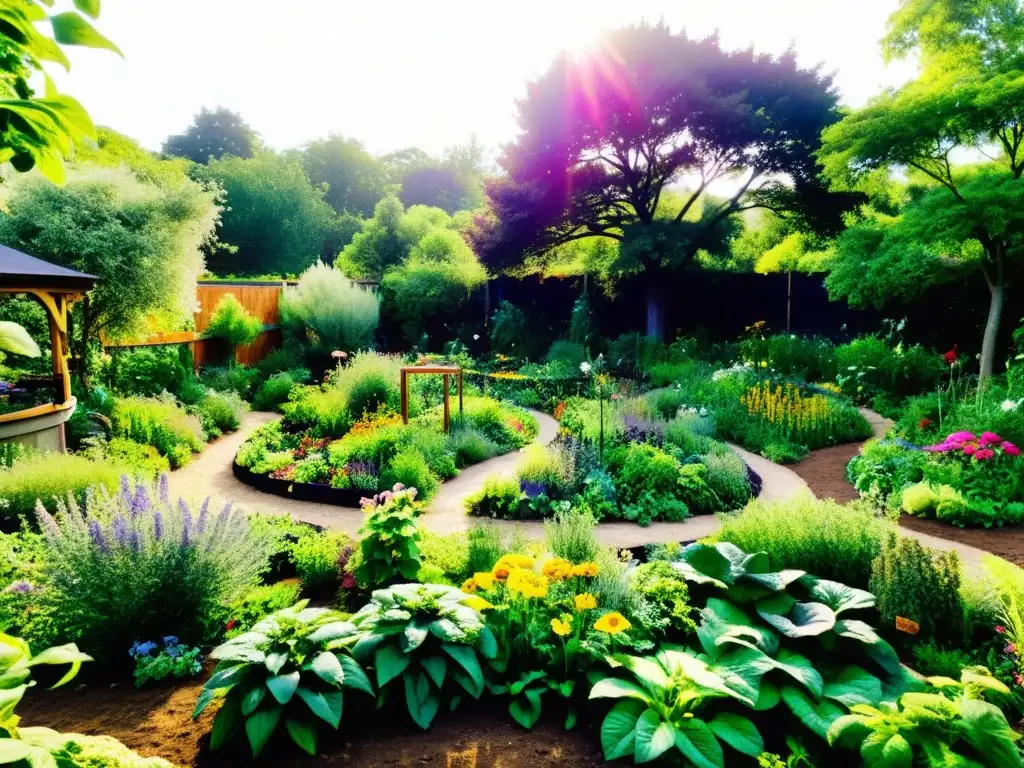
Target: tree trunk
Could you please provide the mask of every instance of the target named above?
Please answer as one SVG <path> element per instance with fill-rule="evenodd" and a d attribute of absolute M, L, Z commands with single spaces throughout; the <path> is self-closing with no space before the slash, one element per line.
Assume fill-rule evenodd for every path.
<path fill-rule="evenodd" d="M 660 342 L 664 340 L 665 307 L 664 298 L 659 287 L 651 283 L 648 287 L 647 299 L 646 334 L 649 338 Z"/>
<path fill-rule="evenodd" d="M 990 291 L 990 306 L 984 332 L 980 365 L 979 390 L 983 389 L 987 381 L 993 373 L 996 349 L 1005 296 L 1005 280 L 1001 255 L 997 253 L 996 260 L 995 276 L 986 275 Z"/>

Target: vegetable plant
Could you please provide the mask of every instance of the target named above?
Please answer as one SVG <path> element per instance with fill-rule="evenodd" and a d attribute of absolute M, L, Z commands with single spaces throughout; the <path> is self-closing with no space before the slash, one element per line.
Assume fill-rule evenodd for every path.
<path fill-rule="evenodd" d="M 193 719 L 216 699 L 225 700 L 215 718 L 210 743 L 212 749 L 223 748 L 243 727 L 254 756 L 259 755 L 282 720 L 289 737 L 304 751 L 315 755 L 319 721 L 337 729 L 341 722 L 344 687 L 374 695 L 367 674 L 344 649 L 356 640 L 357 629 L 339 613 L 328 609 L 307 607 L 309 601 L 300 601 L 294 606 L 271 614 L 246 632 L 217 647 L 209 656 L 220 661 L 199 697 Z"/>
<path fill-rule="evenodd" d="M 424 729 L 429 727 L 443 700 L 448 700 L 451 707 L 456 706 L 462 695 L 467 694 L 477 700 L 483 692 L 485 683 L 480 658 L 491 659 L 497 655 L 497 642 L 492 632 L 486 627 L 480 610 L 490 606 L 481 597 L 468 595 L 454 587 L 411 583 L 375 591 L 370 602 L 351 618 L 361 634 L 352 650 L 356 659 L 374 666 L 378 690 L 383 698 L 401 685 L 409 713 L 415 723 Z"/>
<path fill-rule="evenodd" d="M 364 509 L 367 513 L 366 523 L 360 531 L 361 536 L 360 547 L 362 557 L 355 574 L 357 582 L 370 589 L 403 580 L 415 580 L 421 566 L 421 558 L 419 548 L 420 535 L 415 521 L 421 507 L 415 502 L 416 488 L 406 489 L 397 483 L 391 492 L 386 491 L 370 499 L 364 500 Z"/>

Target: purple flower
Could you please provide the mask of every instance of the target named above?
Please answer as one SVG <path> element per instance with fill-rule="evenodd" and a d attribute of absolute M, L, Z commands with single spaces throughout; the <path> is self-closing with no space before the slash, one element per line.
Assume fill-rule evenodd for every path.
<path fill-rule="evenodd" d="M 129 533 L 129 545 L 135 553 L 139 553 L 141 550 L 142 544 L 140 532 L 136 529 L 132 529 Z"/>
<path fill-rule="evenodd" d="M 520 484 L 520 489 L 529 499 L 533 499 L 541 495 L 546 493 L 546 488 L 545 484 L 526 481 L 522 481 Z"/>
<path fill-rule="evenodd" d="M 203 502 L 201 506 L 196 525 L 196 531 L 197 535 L 202 535 L 205 530 L 207 521 L 210 499 L 208 496 Z"/>
<path fill-rule="evenodd" d="M 165 473 L 160 475 L 158 487 L 158 496 L 161 502 L 167 503 L 169 500 L 169 495 L 168 478 Z"/>
<path fill-rule="evenodd" d="M 101 526 L 98 520 L 94 518 L 89 518 L 87 525 L 89 534 L 94 546 L 103 552 L 108 552 L 108 546 L 103 534 Z"/>
<path fill-rule="evenodd" d="M 129 509 L 130 515 L 134 520 L 138 516 L 152 507 L 152 503 L 145 485 L 139 482 L 136 487 L 135 494 L 133 498 Z"/>
<path fill-rule="evenodd" d="M 35 586 L 30 582 L 26 580 L 17 580 L 8 585 L 4 590 L 6 593 L 29 594 L 35 591 Z"/>
<path fill-rule="evenodd" d="M 178 503 L 179 512 L 182 518 L 182 546 L 186 547 L 190 545 L 190 540 L 192 524 L 192 517 L 190 509 L 184 499 L 179 498 Z"/>
<path fill-rule="evenodd" d="M 155 540 L 159 541 L 162 539 L 163 531 L 163 523 L 162 516 L 159 510 L 154 512 L 153 520 L 154 526 L 154 536 Z"/>
<path fill-rule="evenodd" d="M 48 539 L 55 539 L 60 538 L 61 534 L 60 528 L 53 516 L 47 511 L 40 501 L 37 501 L 35 512 L 40 524 L 41 528 Z"/>
<path fill-rule="evenodd" d="M 127 522 L 123 514 L 119 513 L 114 516 L 111 525 L 111 531 L 113 539 L 119 547 L 123 547 L 127 545 L 128 541 L 127 532 Z"/>

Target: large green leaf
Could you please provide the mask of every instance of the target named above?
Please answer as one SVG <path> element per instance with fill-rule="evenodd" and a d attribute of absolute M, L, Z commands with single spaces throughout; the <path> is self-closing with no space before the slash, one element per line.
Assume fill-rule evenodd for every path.
<path fill-rule="evenodd" d="M 527 689 L 523 694 L 515 697 L 510 704 L 509 711 L 512 717 L 524 728 L 531 729 L 541 715 L 542 709 L 541 695 L 542 691 L 538 689 Z"/>
<path fill-rule="evenodd" d="M 877 601 L 872 593 L 854 588 L 838 582 L 807 576 L 801 579 L 801 584 L 807 587 L 809 595 L 816 601 L 829 606 L 837 616 L 846 611 L 873 608 Z"/>
<path fill-rule="evenodd" d="M 421 659 L 420 663 L 434 684 L 439 690 L 442 686 L 447 672 L 447 660 L 442 656 L 432 656 Z"/>
<path fill-rule="evenodd" d="M 864 652 L 892 678 L 898 681 L 902 681 L 905 675 L 898 656 L 894 649 L 884 640 L 866 623 L 858 620 L 840 620 L 835 623 L 834 631 L 836 635 L 863 643 L 867 646 Z"/>
<path fill-rule="evenodd" d="M 737 641 L 750 641 L 765 653 L 772 654 L 778 649 L 778 637 L 773 631 L 755 623 L 745 611 L 726 599 L 710 598 L 701 613 L 703 621 L 698 630 L 698 638 L 707 653 L 714 654 L 716 646 Z"/>
<path fill-rule="evenodd" d="M 265 667 L 273 675 L 277 675 L 287 662 L 289 658 L 289 654 L 287 650 L 279 650 L 266 654 L 264 661 Z"/>
<path fill-rule="evenodd" d="M 441 646 L 443 651 L 451 657 L 466 673 L 472 681 L 472 686 L 465 689 L 475 698 L 479 698 L 483 691 L 484 685 L 483 673 L 478 660 L 475 649 L 469 646 L 445 643 Z"/>
<path fill-rule="evenodd" d="M 229 688 L 241 682 L 249 673 L 251 668 L 247 663 L 228 667 L 218 668 L 207 682 L 202 686 L 207 690 L 217 690 L 225 688 Z"/>
<path fill-rule="evenodd" d="M 313 714 L 326 722 L 336 729 L 340 726 L 343 706 L 343 695 L 338 691 L 323 693 L 317 692 L 300 686 L 297 690 L 297 695 L 308 707 Z"/>
<path fill-rule="evenodd" d="M 41 353 L 39 346 L 22 326 L 16 323 L 7 321 L 0 321 L 0 351 L 10 352 L 29 357 L 39 357 Z"/>
<path fill-rule="evenodd" d="M 382 688 L 389 682 L 403 673 L 411 662 L 411 658 L 403 653 L 391 642 L 377 649 L 374 657 L 377 681 L 377 688 Z"/>
<path fill-rule="evenodd" d="M 428 636 L 430 621 L 419 620 L 414 622 L 410 622 L 406 627 L 400 638 L 400 647 L 403 652 L 408 653 L 422 645 Z"/>
<path fill-rule="evenodd" d="M 863 741 L 872 732 L 872 728 L 866 724 L 864 716 L 856 714 L 842 716 L 833 722 L 827 733 L 828 743 L 832 746 L 848 749 L 858 749 Z"/>
<path fill-rule="evenodd" d="M 343 686 L 349 688 L 362 691 L 373 697 L 374 692 L 369 678 L 356 660 L 346 655 L 339 655 L 338 658 L 344 672 Z"/>
<path fill-rule="evenodd" d="M 325 682 L 337 686 L 341 686 L 344 682 L 345 675 L 344 670 L 337 655 L 332 652 L 326 651 L 317 655 L 309 662 L 308 667 L 315 675 Z"/>
<path fill-rule="evenodd" d="M 722 747 L 706 723 L 695 717 L 681 719 L 676 723 L 675 742 L 677 749 L 697 768 L 724 768 L 725 764 Z"/>
<path fill-rule="evenodd" d="M 15 763 L 29 757 L 36 749 L 22 740 L 5 738 L 0 740 L 0 764 L 5 764 Z"/>
<path fill-rule="evenodd" d="M 755 648 L 739 647 L 722 657 L 709 667 L 710 672 L 719 676 L 724 683 L 729 695 L 752 707 L 757 703 L 762 678 L 767 672 L 774 668 L 775 664 L 768 656 Z M 711 690 L 719 690 L 713 686 Z"/>
<path fill-rule="evenodd" d="M 286 729 L 293 742 L 310 755 L 316 755 L 316 741 L 317 733 L 315 728 L 312 724 L 290 718 L 286 718 Z"/>
<path fill-rule="evenodd" d="M 835 677 L 825 682 L 823 691 L 823 695 L 827 698 L 840 702 L 848 708 L 858 704 L 877 705 L 882 699 L 882 686 L 880 680 L 861 668 L 853 665 L 848 665 L 839 671 Z"/>
<path fill-rule="evenodd" d="M 680 672 L 703 690 L 703 695 L 716 695 L 738 698 L 752 705 L 756 699 L 756 691 L 743 692 L 744 680 L 734 675 L 733 668 L 741 666 L 748 659 L 754 659 L 753 654 L 759 653 L 754 649 L 740 648 L 724 657 L 717 663 L 725 666 L 720 672 L 717 666 L 713 666 L 686 651 L 677 651 L 663 647 L 657 654 L 657 658 L 664 668 L 674 674 Z M 752 655 L 745 657 L 740 657 L 739 652 L 750 651 Z M 723 677 L 723 673 L 730 676 L 729 682 Z"/>
<path fill-rule="evenodd" d="M 658 713 L 652 709 L 647 709 L 637 720 L 635 732 L 635 763 L 640 764 L 655 760 L 673 746 L 675 738 L 675 730 L 671 724 L 662 720 Z"/>
<path fill-rule="evenodd" d="M 74 0 L 75 7 L 80 11 L 93 18 L 97 18 L 100 12 L 101 3 L 100 0 Z"/>
<path fill-rule="evenodd" d="M 717 714 L 707 725 L 716 737 L 738 751 L 751 757 L 755 758 L 764 751 L 764 742 L 754 723 L 747 718 L 734 713 L 723 712 Z"/>
<path fill-rule="evenodd" d="M 846 713 L 842 708 L 825 699 L 818 701 L 811 699 L 804 690 L 791 686 L 783 686 L 780 690 L 783 701 L 798 719 L 810 730 L 824 739 L 832 723 Z"/>
<path fill-rule="evenodd" d="M 240 710 L 241 697 L 240 689 L 234 689 L 227 697 L 224 703 L 218 711 L 215 717 L 211 734 L 210 747 L 215 750 L 220 748 L 230 741 L 237 731 L 242 721 L 242 716 Z"/>
<path fill-rule="evenodd" d="M 254 757 L 258 756 L 269 740 L 281 718 L 282 708 L 275 707 L 270 709 L 261 710 L 246 719 L 245 729 Z"/>
<path fill-rule="evenodd" d="M 784 635 L 791 638 L 800 638 L 820 635 L 832 629 L 835 624 L 835 615 L 831 608 L 820 603 L 795 603 L 785 616 L 758 610 L 761 617 Z"/>
<path fill-rule="evenodd" d="M 673 567 L 680 572 L 685 579 L 698 583 L 707 583 L 727 590 L 734 582 L 732 575 L 732 562 L 714 546 L 705 544 L 695 543 L 684 548 L 680 554 L 679 560 L 672 563 Z"/>
<path fill-rule="evenodd" d="M 256 710 L 267 694 L 267 688 L 262 682 L 252 686 L 245 694 L 241 702 L 241 714 L 247 716 Z"/>
<path fill-rule="evenodd" d="M 639 717 L 647 708 L 645 704 L 639 701 L 631 700 L 625 700 L 617 703 L 606 716 L 601 727 L 601 742 L 605 758 L 608 762 L 634 754 L 635 749 L 635 730 Z"/>
<path fill-rule="evenodd" d="M 810 660 L 800 654 L 783 647 L 773 661 L 774 668 L 784 672 L 806 686 L 813 696 L 820 697 L 822 693 L 823 683 L 821 675 L 814 667 Z"/>
<path fill-rule="evenodd" d="M 652 658 L 634 656 L 623 654 L 613 656 L 614 660 L 633 673 L 644 687 L 650 690 L 663 690 L 669 687 L 671 682 L 665 670 L 657 661 Z"/>
<path fill-rule="evenodd" d="M 271 693 L 278 702 L 283 705 L 289 702 L 297 689 L 300 679 L 300 673 L 296 671 L 285 675 L 279 675 L 268 678 L 266 684 Z"/>
<path fill-rule="evenodd" d="M 97 31 L 85 18 L 74 12 L 65 12 L 51 17 L 51 23 L 53 28 L 54 38 L 58 43 L 70 45 L 80 45 L 93 48 L 104 48 L 113 51 L 119 55 L 123 55 L 116 45 Z"/>
<path fill-rule="evenodd" d="M 762 680 L 757 701 L 753 707 L 754 711 L 766 711 L 774 708 L 781 700 L 781 694 L 778 687 L 766 680 Z"/>
<path fill-rule="evenodd" d="M 913 761 L 913 752 L 911 747 L 904 737 L 897 733 L 893 734 L 886 730 L 879 730 L 871 733 L 865 738 L 861 746 L 861 755 L 867 768 L 911 768 Z"/>
<path fill-rule="evenodd" d="M 414 722 L 424 730 L 428 729 L 439 708 L 441 698 L 433 691 L 424 672 L 411 672 L 407 671 L 403 675 L 407 708 Z"/>
<path fill-rule="evenodd" d="M 354 635 L 356 631 L 355 627 L 351 622 L 345 621 L 340 621 L 327 624 L 319 628 L 308 636 L 307 640 L 317 645 L 333 642 Z"/>
<path fill-rule="evenodd" d="M 774 592 L 780 592 L 784 590 L 791 584 L 805 576 L 806 571 L 796 570 L 782 570 L 784 571 L 765 573 L 749 573 L 744 575 L 744 579 L 752 581 Z"/>
<path fill-rule="evenodd" d="M 477 642 L 477 648 L 483 658 L 488 659 L 493 659 L 497 656 L 498 650 L 497 638 L 489 627 L 484 626 L 480 631 Z"/>
<path fill-rule="evenodd" d="M 631 682 L 615 678 L 605 678 L 594 685 L 589 694 L 589 698 L 630 698 L 651 704 L 652 699 L 646 690 Z"/>
<path fill-rule="evenodd" d="M 1005 717 L 997 707 L 987 702 L 977 699 L 960 699 L 961 720 L 954 723 L 964 740 L 986 757 L 986 764 L 992 768 L 1019 768 L 1022 764 L 1020 756 L 1014 742 L 1017 737 L 1008 724 Z"/>

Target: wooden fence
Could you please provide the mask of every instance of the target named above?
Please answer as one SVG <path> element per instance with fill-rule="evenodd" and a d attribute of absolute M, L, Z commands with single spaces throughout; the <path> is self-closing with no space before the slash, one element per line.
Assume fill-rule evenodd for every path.
<path fill-rule="evenodd" d="M 197 283 L 197 299 L 200 309 L 194 314 L 195 331 L 179 331 L 154 334 L 146 338 L 103 343 L 106 349 L 119 349 L 167 345 L 188 344 L 192 346 L 194 363 L 197 370 L 205 364 L 218 362 L 223 359 L 224 350 L 219 340 L 203 338 L 216 305 L 225 294 L 232 293 L 248 312 L 263 322 L 264 330 L 253 343 L 239 348 L 236 352 L 236 361 L 251 366 L 281 345 L 282 337 L 280 327 L 279 300 L 284 286 L 293 283 L 213 282 Z"/>

